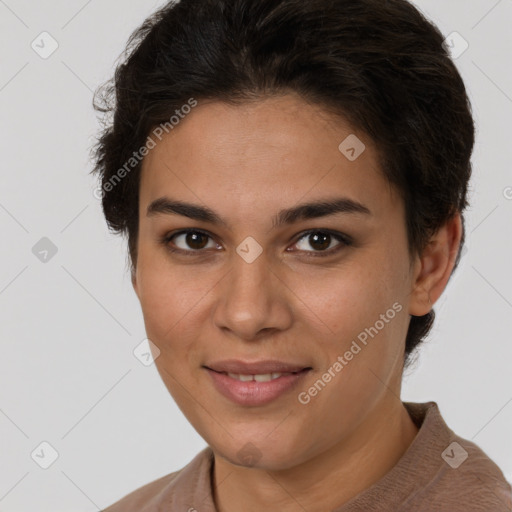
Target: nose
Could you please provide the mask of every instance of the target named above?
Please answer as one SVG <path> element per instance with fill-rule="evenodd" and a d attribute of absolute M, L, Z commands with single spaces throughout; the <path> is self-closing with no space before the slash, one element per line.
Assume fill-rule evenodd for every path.
<path fill-rule="evenodd" d="M 214 323 L 220 329 L 231 332 L 235 337 L 250 341 L 259 339 L 263 336 L 267 336 L 275 331 L 286 330 L 291 325 L 292 319 L 291 306 L 292 302 L 291 293 L 285 282 L 285 278 L 279 270 L 278 265 L 269 263 L 264 252 L 250 263 L 235 253 L 233 259 L 231 270 L 221 282 L 217 288 L 218 296 L 214 313 Z"/>

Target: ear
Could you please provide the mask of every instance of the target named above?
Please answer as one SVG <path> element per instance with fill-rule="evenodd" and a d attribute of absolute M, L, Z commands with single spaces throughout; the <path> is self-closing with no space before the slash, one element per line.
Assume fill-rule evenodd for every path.
<path fill-rule="evenodd" d="M 417 258 L 414 269 L 413 284 L 409 306 L 409 314 L 415 316 L 422 316 L 430 312 L 434 303 L 438 300 L 446 286 L 453 270 L 458 252 L 462 234 L 462 223 L 460 212 L 456 212 L 431 238 L 422 253 Z"/>

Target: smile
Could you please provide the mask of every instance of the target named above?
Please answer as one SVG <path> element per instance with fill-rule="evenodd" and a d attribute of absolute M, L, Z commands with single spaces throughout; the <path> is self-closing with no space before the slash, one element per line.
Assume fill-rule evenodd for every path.
<path fill-rule="evenodd" d="M 260 382 L 267 382 L 278 378 L 284 376 L 293 374 L 289 372 L 287 373 L 273 372 L 275 373 L 259 374 L 244 374 L 226 373 L 230 377 L 239 380 L 243 382 L 247 382 L 253 380 Z"/>
<path fill-rule="evenodd" d="M 311 368 L 306 368 L 296 372 L 276 372 L 260 374 L 240 374 L 216 371 L 209 368 L 205 368 L 212 380 L 215 389 L 223 396 L 235 404 L 242 406 L 262 406 L 271 403 L 279 398 L 283 398 L 295 388 L 299 386 Z"/>

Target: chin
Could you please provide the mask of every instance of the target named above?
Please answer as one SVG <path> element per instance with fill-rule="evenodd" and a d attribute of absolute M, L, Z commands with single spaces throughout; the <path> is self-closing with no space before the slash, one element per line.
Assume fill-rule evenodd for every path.
<path fill-rule="evenodd" d="M 301 462 L 301 452 L 298 451 L 296 443 L 294 446 L 283 441 L 269 438 L 258 441 L 255 436 L 244 436 L 243 438 L 231 439 L 225 444 L 209 443 L 215 453 L 232 464 L 240 467 L 253 468 L 274 471 L 285 470 L 295 466 Z M 298 446 L 302 446 L 299 442 Z"/>

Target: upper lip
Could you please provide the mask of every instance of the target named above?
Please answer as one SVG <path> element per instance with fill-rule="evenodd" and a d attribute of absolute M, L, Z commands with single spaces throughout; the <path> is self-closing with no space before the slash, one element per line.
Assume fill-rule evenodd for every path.
<path fill-rule="evenodd" d="M 218 372 L 224 372 L 238 374 L 260 374 L 297 372 L 312 368 L 301 364 L 289 363 L 277 360 L 264 360 L 252 362 L 248 362 L 233 359 L 216 361 L 205 365 L 205 367 Z"/>

